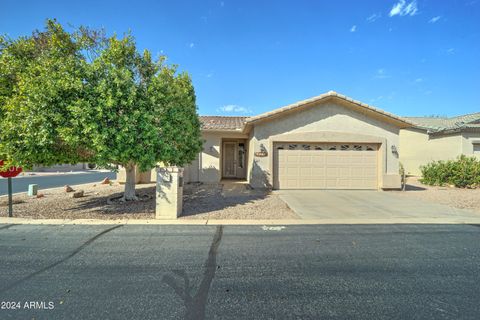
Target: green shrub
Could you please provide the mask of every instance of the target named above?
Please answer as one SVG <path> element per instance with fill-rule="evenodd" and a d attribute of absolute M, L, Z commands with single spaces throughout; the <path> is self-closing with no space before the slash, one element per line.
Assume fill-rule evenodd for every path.
<path fill-rule="evenodd" d="M 480 160 L 475 157 L 469 157 L 462 155 L 455 160 L 441 161 L 434 161 L 426 165 L 420 167 L 422 174 L 421 182 L 428 185 L 436 185 L 440 186 L 447 185 L 454 185 L 455 187 L 466 188 L 473 188 L 480 187 Z"/>

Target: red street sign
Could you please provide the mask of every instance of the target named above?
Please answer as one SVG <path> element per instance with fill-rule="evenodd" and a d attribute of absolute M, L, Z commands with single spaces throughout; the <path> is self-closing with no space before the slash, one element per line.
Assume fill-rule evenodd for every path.
<path fill-rule="evenodd" d="M 22 172 L 22 168 L 20 167 L 13 167 L 13 166 L 11 167 L 5 171 L 0 171 L 0 176 L 4 178 L 11 178 L 15 177 L 21 173 Z M 0 167 L 3 166 L 4 162 L 3 160 L 0 160 Z"/>

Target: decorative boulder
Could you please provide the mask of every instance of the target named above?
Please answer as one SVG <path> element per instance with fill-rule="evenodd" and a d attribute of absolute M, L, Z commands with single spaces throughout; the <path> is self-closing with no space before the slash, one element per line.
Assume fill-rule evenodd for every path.
<path fill-rule="evenodd" d="M 84 191 L 82 190 L 78 190 L 80 191 L 77 191 L 72 194 L 72 198 L 80 198 L 84 196 Z"/>
<path fill-rule="evenodd" d="M 100 183 L 104 185 L 109 184 L 111 183 L 109 178 L 108 177 L 104 179 L 102 179 L 104 180 Z"/>
<path fill-rule="evenodd" d="M 43 198 L 45 195 L 41 193 L 37 193 L 36 196 L 36 198 Z"/>
<path fill-rule="evenodd" d="M 75 190 L 68 185 L 65 185 L 64 188 L 65 192 L 68 193 L 72 192 Z"/>

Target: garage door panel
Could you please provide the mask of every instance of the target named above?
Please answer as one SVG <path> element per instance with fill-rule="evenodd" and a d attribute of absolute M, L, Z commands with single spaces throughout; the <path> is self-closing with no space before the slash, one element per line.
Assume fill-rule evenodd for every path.
<path fill-rule="evenodd" d="M 338 167 L 326 167 L 325 170 L 327 179 L 328 178 L 332 178 L 332 177 L 336 178 L 339 174 L 338 169 Z"/>
<path fill-rule="evenodd" d="M 312 157 L 309 155 L 301 155 L 299 159 L 300 161 L 300 163 L 305 164 L 309 164 L 309 166 L 312 162 Z"/>
<path fill-rule="evenodd" d="M 313 167 L 311 171 L 311 173 L 312 177 L 316 177 L 323 178 L 325 175 L 325 168 L 323 167 L 319 168 L 315 167 Z"/>
<path fill-rule="evenodd" d="M 352 150 L 317 150 L 312 148 L 308 149 L 302 150 L 289 150 L 287 149 L 275 150 L 274 161 L 275 170 L 274 181 L 274 187 L 280 189 L 377 189 L 378 185 L 378 167 L 377 163 L 378 155 L 378 151 L 365 151 L 368 149 L 362 149 L 362 151 Z M 297 144 L 303 147 L 303 144 L 299 143 Z"/>
<path fill-rule="evenodd" d="M 311 156 L 312 160 L 312 165 L 315 167 L 323 167 L 325 164 L 325 155 L 313 155 Z"/>
<path fill-rule="evenodd" d="M 300 168 L 300 173 L 301 177 L 310 177 L 312 174 L 312 168 L 308 167 L 304 167 Z"/>
<path fill-rule="evenodd" d="M 289 163 L 298 163 L 299 161 L 299 156 L 295 155 L 289 155 L 286 157 L 286 161 Z"/>
<path fill-rule="evenodd" d="M 286 171 L 286 176 L 296 177 L 299 176 L 300 170 L 300 168 L 298 167 L 287 167 L 286 169 L 287 173 Z"/>
<path fill-rule="evenodd" d="M 314 179 L 310 180 L 311 182 L 311 188 L 314 189 L 322 189 L 326 188 L 325 179 L 323 178 L 321 179 Z"/>
<path fill-rule="evenodd" d="M 352 179 L 356 178 L 360 178 L 364 176 L 365 174 L 365 168 L 359 167 L 352 167 L 351 170 L 351 175 Z"/>

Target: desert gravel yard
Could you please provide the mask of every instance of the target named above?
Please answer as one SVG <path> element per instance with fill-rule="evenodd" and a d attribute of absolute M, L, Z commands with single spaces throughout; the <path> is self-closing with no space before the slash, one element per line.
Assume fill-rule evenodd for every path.
<path fill-rule="evenodd" d="M 278 195 L 274 195 L 264 191 L 248 190 L 245 185 L 238 187 L 246 189 L 235 192 L 226 192 L 221 184 L 213 185 L 187 185 L 184 191 L 184 206 L 182 219 L 287 219 L 299 219 L 298 215 L 292 211 Z"/>
<path fill-rule="evenodd" d="M 123 186 L 118 184 L 108 185 L 97 185 L 90 184 L 86 185 L 71 186 L 76 190 L 84 190 L 84 197 L 80 198 L 72 199 L 72 193 L 66 193 L 63 188 L 58 188 L 38 191 L 44 196 L 39 198 L 26 196 L 28 194 L 18 194 L 14 195 L 14 217 L 45 219 L 145 219 L 154 218 L 155 212 L 154 198 L 155 192 L 155 185 L 151 184 L 141 185 L 137 185 L 137 193 L 143 200 L 135 202 L 119 203 L 108 205 L 107 200 L 112 197 L 120 196 L 123 191 Z M 4 217 L 7 216 L 7 197 L 0 197 L 0 216 Z"/>
<path fill-rule="evenodd" d="M 115 183 L 111 185 L 92 184 L 73 186 L 74 190 L 84 190 L 85 197 L 73 199 L 71 193 L 66 193 L 64 188 L 59 188 L 39 191 L 44 197 L 29 197 L 25 194 L 14 194 L 14 217 L 48 219 L 153 219 L 155 215 L 155 184 L 149 184 L 137 185 L 137 193 L 141 200 L 134 202 L 106 204 L 109 198 L 120 196 L 123 190 L 123 186 Z M 291 219 L 300 218 L 277 196 L 264 192 L 245 189 L 244 192 L 229 194 L 224 193 L 223 184 L 187 184 L 184 189 L 184 209 L 182 219 Z M 7 197 L 0 197 L 0 217 L 6 217 L 8 212 Z"/>
<path fill-rule="evenodd" d="M 430 186 L 424 185 L 418 181 L 418 178 L 414 177 L 409 177 L 407 180 L 407 187 L 405 192 L 401 191 L 391 191 L 401 196 L 414 198 L 426 201 L 450 206 L 456 208 L 470 210 L 480 214 L 480 189 L 464 189 L 445 186 L 447 187 Z"/>

